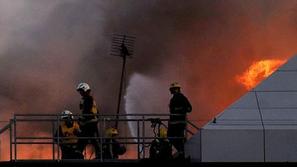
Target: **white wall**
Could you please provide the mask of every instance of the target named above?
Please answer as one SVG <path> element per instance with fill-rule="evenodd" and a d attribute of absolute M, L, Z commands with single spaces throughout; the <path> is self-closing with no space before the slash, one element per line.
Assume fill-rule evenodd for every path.
<path fill-rule="evenodd" d="M 241 129 L 202 129 L 202 162 L 264 162 L 263 131 L 258 129 L 249 129 L 245 130 Z"/>

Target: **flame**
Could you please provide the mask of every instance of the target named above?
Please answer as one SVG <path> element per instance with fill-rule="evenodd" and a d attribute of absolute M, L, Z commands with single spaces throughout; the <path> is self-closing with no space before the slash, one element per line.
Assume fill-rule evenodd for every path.
<path fill-rule="evenodd" d="M 273 59 L 269 59 L 265 60 L 262 60 L 252 63 L 246 71 L 240 75 L 237 75 L 236 77 L 236 81 L 243 85 L 247 90 L 249 90 L 255 87 L 258 83 L 272 74 L 277 68 L 283 64 L 287 60 Z"/>

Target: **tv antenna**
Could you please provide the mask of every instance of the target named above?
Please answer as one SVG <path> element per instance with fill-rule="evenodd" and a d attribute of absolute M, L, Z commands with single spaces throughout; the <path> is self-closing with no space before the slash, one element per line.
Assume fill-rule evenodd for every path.
<path fill-rule="evenodd" d="M 116 34 L 114 34 L 112 40 L 112 44 L 111 55 L 121 57 L 123 61 L 122 64 L 121 76 L 120 83 L 118 98 L 117 110 L 115 126 L 116 130 L 118 127 L 118 122 L 121 104 L 122 94 L 123 84 L 125 75 L 126 59 L 128 58 L 132 58 L 133 52 L 133 48 L 135 40 L 135 37 L 131 36 Z"/>

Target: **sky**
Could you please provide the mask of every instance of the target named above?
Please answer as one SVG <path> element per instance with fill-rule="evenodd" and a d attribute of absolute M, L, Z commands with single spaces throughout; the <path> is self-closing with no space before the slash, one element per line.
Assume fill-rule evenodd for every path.
<path fill-rule="evenodd" d="M 238 77 L 244 74 L 253 63 L 265 60 L 285 61 L 297 53 L 297 0 L 161 0 L 53 0 L 49 1 L 41 0 L 0 0 L 0 115 L 1 121 L 6 121 L 14 114 L 40 113 L 45 114 L 57 114 L 66 109 L 79 114 L 78 106 L 80 97 L 75 89 L 77 84 L 82 81 L 90 84 L 93 94 L 102 113 L 116 113 L 116 109 L 121 67 L 121 58 L 110 55 L 112 34 L 124 34 L 136 37 L 133 58 L 127 60 L 127 65 L 121 113 L 168 113 L 168 105 L 170 97 L 168 87 L 171 82 L 178 81 L 182 86 L 182 91 L 189 99 L 193 106 L 193 110 L 189 117 L 196 125 L 201 126 L 210 120 L 242 95 L 248 91 L 244 85 L 238 82 Z M 35 129 L 35 133 L 41 133 L 42 127 Z M 24 129 L 31 129 L 25 125 Z"/>

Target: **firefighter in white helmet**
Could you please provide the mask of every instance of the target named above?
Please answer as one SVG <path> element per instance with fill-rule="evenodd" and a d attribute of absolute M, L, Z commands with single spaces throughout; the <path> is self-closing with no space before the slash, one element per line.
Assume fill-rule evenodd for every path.
<path fill-rule="evenodd" d="M 104 139 L 103 152 L 103 158 L 106 159 L 118 159 L 119 155 L 123 155 L 126 151 L 126 147 L 118 142 L 115 138 L 116 137 L 119 135 L 118 130 L 114 128 L 107 128 L 105 133 L 106 137 L 105 141 Z"/>
<path fill-rule="evenodd" d="M 80 108 L 82 116 L 80 118 L 80 122 L 82 133 L 81 137 L 99 137 L 99 131 L 97 126 L 98 118 L 98 109 L 95 101 L 92 95 L 91 94 L 91 90 L 90 86 L 86 83 L 79 83 L 76 89 L 80 94 L 82 98 L 80 104 Z M 100 159 L 100 148 L 99 139 L 81 139 L 80 138 L 79 143 L 81 149 L 84 150 L 87 144 L 91 143 L 93 146 L 95 150 L 96 159 Z"/>
<path fill-rule="evenodd" d="M 59 133 L 57 130 L 56 135 L 56 142 L 57 142 L 59 138 L 59 145 L 61 149 L 62 153 L 62 159 L 83 159 L 83 156 L 81 151 L 78 146 L 78 138 L 81 132 L 78 122 L 73 119 L 73 115 L 72 114 L 69 110 L 66 110 L 61 113 L 61 118 L 59 128 Z"/>
<path fill-rule="evenodd" d="M 171 99 L 170 100 L 169 108 L 170 112 L 170 119 L 168 123 L 168 137 L 173 146 L 176 148 L 177 152 L 177 158 L 179 159 L 183 159 L 185 158 L 184 149 L 185 138 L 186 120 L 187 113 L 188 113 L 192 111 L 192 107 L 190 103 L 186 97 L 181 93 L 181 87 L 179 83 L 175 82 L 173 82 L 170 86 L 169 90 L 172 95 L 173 95 Z"/>

